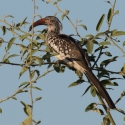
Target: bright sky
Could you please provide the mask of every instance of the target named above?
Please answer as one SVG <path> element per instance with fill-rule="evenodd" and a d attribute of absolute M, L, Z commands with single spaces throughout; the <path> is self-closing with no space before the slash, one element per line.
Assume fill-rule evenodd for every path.
<path fill-rule="evenodd" d="M 89 112 L 85 112 L 85 109 L 90 103 L 95 102 L 99 103 L 98 97 L 92 97 L 89 91 L 82 98 L 81 96 L 89 85 L 87 82 L 75 87 L 69 88 L 67 86 L 78 79 L 74 72 L 70 70 L 66 69 L 65 73 L 59 73 L 53 72 L 42 78 L 34 85 L 42 88 L 42 91 L 33 90 L 33 97 L 34 99 L 39 96 L 42 96 L 42 99 L 34 104 L 33 116 L 36 121 L 41 119 L 41 125 L 94 125 L 100 125 L 103 117 L 105 117 L 91 111 Z M 77 19 L 82 20 L 82 23 L 87 26 L 88 30 L 86 31 L 81 27 L 78 29 L 82 37 L 88 34 L 96 35 L 96 25 L 98 21 L 102 14 L 106 14 L 111 6 L 103 0 L 75 0 L 71 1 L 63 0 L 59 4 L 60 10 L 70 10 L 69 16 L 71 20 L 75 23 Z M 19 102 L 22 101 L 30 104 L 30 94 L 28 93 L 17 94 L 17 101 L 11 99 L 0 104 L 0 108 L 2 108 L 3 112 L 0 116 L 0 125 L 19 125 L 27 117 L 23 111 L 23 105 Z M 17 23 L 21 21 L 26 17 L 28 22 L 32 23 L 33 7 L 33 2 L 30 0 L 5 0 L 0 2 L 0 16 L 14 15 L 14 18 L 8 18 L 7 22 L 12 22 Z M 1 99 L 13 94 L 18 88 L 19 84 L 29 80 L 28 73 L 24 74 L 19 80 L 18 78 L 21 68 L 17 66 L 5 65 L 0 66 L 0 87 L 0 99 Z M 113 29 L 124 30 L 125 29 L 124 25 L 125 19 L 125 0 L 117 0 L 116 8 L 114 9 L 120 11 L 119 15 L 115 16 L 111 27 L 112 31 Z M 47 4 L 41 0 L 36 0 L 36 5 L 38 6 L 38 10 L 36 10 L 36 14 L 38 14 L 44 17 L 50 15 L 54 15 L 58 10 L 51 4 Z M 113 46 L 112 49 L 112 54 L 120 56 L 119 62 L 115 62 L 107 67 L 109 70 L 119 71 L 123 65 L 125 61 L 124 57 L 120 57 L 124 55 L 117 48 Z M 114 102 L 118 99 L 125 88 L 124 80 L 117 80 L 116 82 L 120 85 L 117 87 L 111 87 L 115 90 L 108 90 Z M 70 24 L 67 19 L 61 20 L 61 14 L 56 15 L 61 21 L 63 25 L 63 34 L 71 34 L 75 33 L 74 29 Z M 125 123 L 123 120 L 123 115 L 116 111 L 112 110 L 111 113 L 117 125 L 122 125 Z M 125 111 L 125 98 L 123 98 L 116 106 L 121 109 Z M 5 41 L 9 41 L 12 36 L 9 32 L 3 37 L 2 32 L 0 29 L 0 37 L 4 38 Z M 0 60 L 3 57 L 5 44 L 4 43 L 0 50 Z M 106 18 L 102 27 L 101 26 L 101 31 L 105 31 L 107 29 Z M 10 54 L 17 53 L 19 50 L 18 46 L 17 48 L 13 47 L 10 52 L 12 53 Z M 46 67 L 39 67 L 41 74 L 46 71 Z M 35 28 L 35 31 L 44 29 L 45 27 L 40 26 L 40 27 Z M 122 43 L 125 39 L 125 37 L 121 37 L 119 45 L 122 45 Z M 31 25 L 27 25 L 27 27 L 22 29 L 26 32 L 28 32 L 28 27 Z M 0 26 L 6 25 L 0 22 Z M 103 60 L 109 58 L 105 56 Z M 15 62 L 16 58 L 11 61 Z M 37 16 L 35 20 L 39 19 Z M 116 76 L 121 78 L 121 76 Z M 18 40 L 15 42 L 18 43 Z M 98 107 L 101 108 L 101 106 Z"/>

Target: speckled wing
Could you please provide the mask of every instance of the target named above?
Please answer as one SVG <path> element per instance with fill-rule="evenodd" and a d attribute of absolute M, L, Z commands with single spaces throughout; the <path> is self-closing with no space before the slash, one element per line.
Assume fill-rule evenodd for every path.
<path fill-rule="evenodd" d="M 89 68 L 86 60 L 84 56 L 85 55 L 82 49 L 82 47 L 80 47 L 80 45 L 71 37 L 63 34 L 59 34 L 61 35 L 51 36 L 52 37 L 47 40 L 47 41 L 49 48 L 54 52 L 60 54 L 56 57 L 60 60 L 62 60 L 69 63 L 74 62 L 74 63 L 78 63 L 81 68 L 80 67 L 82 73 L 85 68 L 87 70 Z M 73 67 L 73 64 L 70 65 L 71 64 L 68 64 L 72 67 Z M 79 70 L 78 68 L 77 70 Z"/>
<path fill-rule="evenodd" d="M 57 53 L 58 55 L 56 56 L 58 59 L 63 61 L 68 65 L 83 73 L 85 73 L 85 74 L 87 77 L 95 87 L 99 94 L 105 99 L 111 109 L 115 108 L 115 106 L 112 100 L 107 92 L 103 86 L 96 77 L 88 66 L 87 59 L 86 59 L 84 51 L 83 52 L 82 48 L 73 38 L 66 35 L 60 34 L 61 35 L 51 36 L 47 41 L 48 45 L 52 51 Z"/>

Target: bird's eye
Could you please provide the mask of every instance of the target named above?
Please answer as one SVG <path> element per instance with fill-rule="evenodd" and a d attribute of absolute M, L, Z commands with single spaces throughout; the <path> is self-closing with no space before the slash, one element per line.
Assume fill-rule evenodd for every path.
<path fill-rule="evenodd" d="M 51 20 L 50 19 L 50 23 L 53 23 L 55 21 Z"/>

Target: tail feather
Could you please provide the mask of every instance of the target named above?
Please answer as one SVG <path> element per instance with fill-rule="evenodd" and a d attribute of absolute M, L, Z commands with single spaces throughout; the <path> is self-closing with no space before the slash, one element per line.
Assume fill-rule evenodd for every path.
<path fill-rule="evenodd" d="M 85 74 L 95 87 L 98 92 L 106 101 L 109 107 L 112 109 L 116 108 L 116 107 L 108 93 L 103 86 L 96 77 L 91 70 L 87 70 L 86 69 Z"/>

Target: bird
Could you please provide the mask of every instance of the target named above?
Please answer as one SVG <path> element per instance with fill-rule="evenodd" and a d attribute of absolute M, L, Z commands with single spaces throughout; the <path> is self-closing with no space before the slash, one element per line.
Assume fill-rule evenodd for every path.
<path fill-rule="evenodd" d="M 88 63 L 88 60 L 84 51 L 83 50 L 81 45 L 72 37 L 61 33 L 63 27 L 61 22 L 57 17 L 53 16 L 46 16 L 45 18 L 41 18 L 41 19 L 35 22 L 29 27 L 29 31 L 30 31 L 35 27 L 41 25 L 46 25 L 47 27 L 47 32 L 45 37 L 45 41 L 52 52 L 56 53 L 55 58 L 56 56 L 57 60 L 64 62 L 67 66 L 72 68 L 85 74 L 89 80 L 91 84 L 95 87 L 96 90 L 99 94 L 107 103 L 109 108 L 111 109 L 115 109 L 116 107 L 114 103 L 106 90 L 94 74 L 91 69 Z"/>

